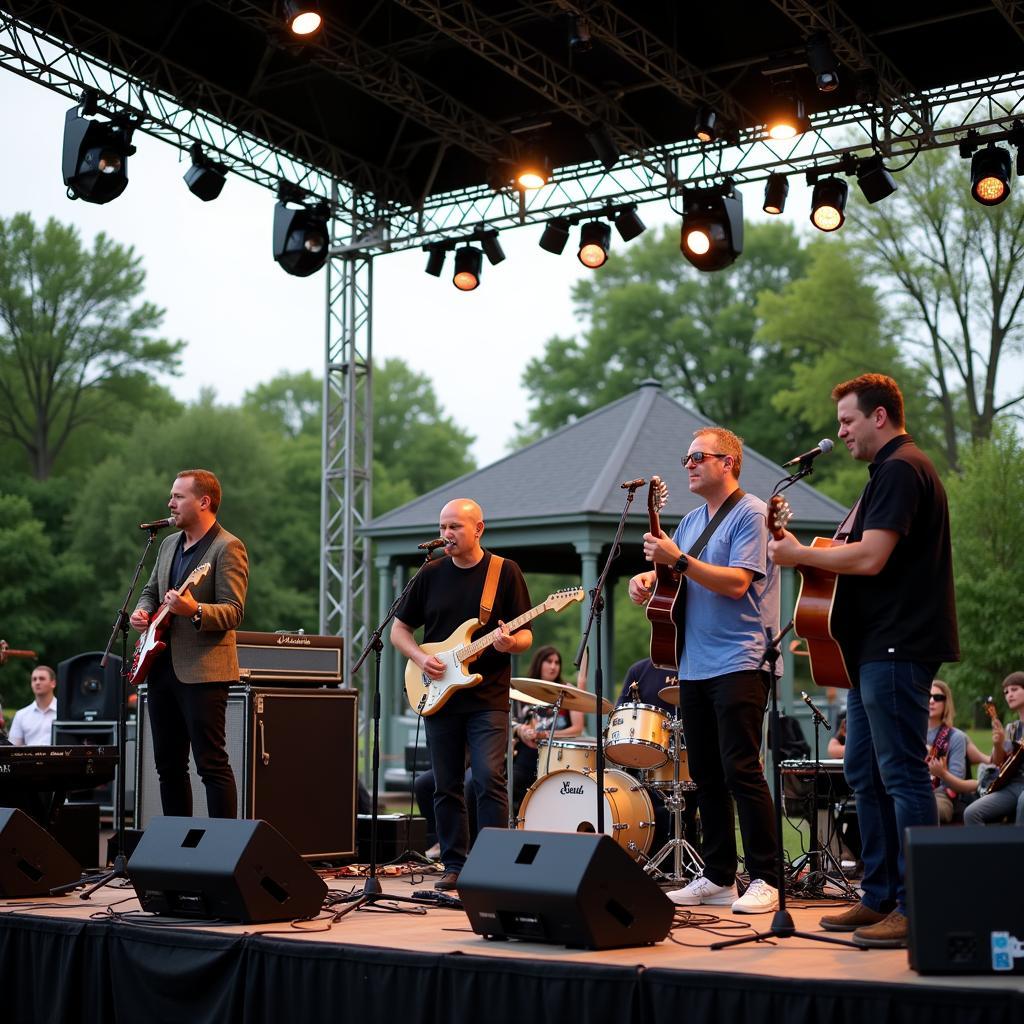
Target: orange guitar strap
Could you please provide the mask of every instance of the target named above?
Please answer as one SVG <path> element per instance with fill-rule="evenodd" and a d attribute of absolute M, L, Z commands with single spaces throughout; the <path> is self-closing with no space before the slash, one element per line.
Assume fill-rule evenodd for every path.
<path fill-rule="evenodd" d="M 504 559 L 492 553 L 491 555 L 480 603 L 479 618 L 481 625 L 486 625 L 492 613 L 501 569 Z"/>

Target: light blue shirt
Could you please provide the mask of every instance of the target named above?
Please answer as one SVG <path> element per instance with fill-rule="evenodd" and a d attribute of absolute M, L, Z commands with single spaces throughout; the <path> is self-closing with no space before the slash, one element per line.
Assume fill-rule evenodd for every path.
<path fill-rule="evenodd" d="M 52 726 L 57 717 L 57 701 L 55 697 L 45 711 L 41 710 L 34 701 L 17 712 L 10 730 L 9 738 L 14 746 L 36 746 L 51 745 Z"/>
<path fill-rule="evenodd" d="M 766 649 L 768 628 L 773 636 L 779 629 L 780 579 L 777 568 L 767 557 L 766 503 L 747 493 L 730 511 L 714 533 L 703 551 L 694 553 L 699 560 L 718 566 L 750 569 L 754 574 L 750 585 L 742 597 L 736 599 L 715 593 L 687 579 L 685 642 L 678 673 L 680 680 L 707 679 L 734 672 L 758 669 Z M 682 552 L 688 552 L 709 523 L 708 506 L 704 503 L 681 521 L 672 538 Z M 777 671 L 781 674 L 781 658 Z"/>

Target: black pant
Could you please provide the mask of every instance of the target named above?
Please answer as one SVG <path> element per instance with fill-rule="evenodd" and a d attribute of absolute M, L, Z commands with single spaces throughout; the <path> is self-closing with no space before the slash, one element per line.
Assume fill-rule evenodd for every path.
<path fill-rule="evenodd" d="M 156 769 L 159 778 L 162 807 L 165 815 L 192 817 L 193 810 L 191 785 L 189 777 L 189 745 L 205 787 L 209 817 L 236 818 L 237 796 L 235 781 L 226 750 L 225 725 L 228 683 L 204 683 L 184 684 L 175 676 L 169 654 L 155 661 L 149 675 L 148 709 Z"/>
<path fill-rule="evenodd" d="M 768 674 L 756 671 L 742 671 L 704 680 L 680 682 L 680 704 L 691 776 L 697 787 L 697 804 L 701 820 L 705 876 L 717 886 L 733 883 L 738 865 L 731 795 L 735 800 L 746 865 L 751 879 L 760 878 L 777 888 L 777 841 L 773 806 L 759 756 L 768 685 Z"/>

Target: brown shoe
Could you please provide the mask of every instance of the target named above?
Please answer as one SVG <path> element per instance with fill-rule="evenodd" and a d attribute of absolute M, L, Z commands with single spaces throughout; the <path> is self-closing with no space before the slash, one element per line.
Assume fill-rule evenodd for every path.
<path fill-rule="evenodd" d="M 879 923 L 859 928 L 852 935 L 852 941 L 859 946 L 871 948 L 903 948 L 907 947 L 908 929 L 908 918 L 895 909 Z"/>
<path fill-rule="evenodd" d="M 831 931 L 854 931 L 860 928 L 877 924 L 887 917 L 886 913 L 872 910 L 862 903 L 858 903 L 840 914 L 825 916 L 820 919 L 820 925 L 823 929 Z"/>
<path fill-rule="evenodd" d="M 434 890 L 447 891 L 456 890 L 459 876 L 459 872 L 446 872 L 434 885 Z"/>

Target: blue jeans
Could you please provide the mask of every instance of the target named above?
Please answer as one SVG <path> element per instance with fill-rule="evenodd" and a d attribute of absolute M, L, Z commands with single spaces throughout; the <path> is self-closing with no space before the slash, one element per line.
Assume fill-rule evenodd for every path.
<path fill-rule="evenodd" d="M 425 724 L 435 782 L 434 806 L 441 859 L 447 872 L 460 872 L 468 855 L 470 837 L 464 788 L 467 750 L 472 777 L 472 789 L 475 795 L 477 828 L 508 827 L 508 813 L 505 760 L 508 731 L 508 713 L 501 710 L 482 710 L 463 714 L 440 713 L 426 718 Z"/>
<path fill-rule="evenodd" d="M 862 841 L 863 877 L 863 904 L 879 912 L 894 907 L 905 914 L 904 863 L 903 840 L 906 827 L 938 824 L 937 809 L 925 760 L 927 752 L 928 698 L 937 665 L 906 661 L 874 661 L 859 666 L 859 685 L 849 692 L 847 707 L 847 737 L 844 759 L 844 773 L 855 794 Z"/>

